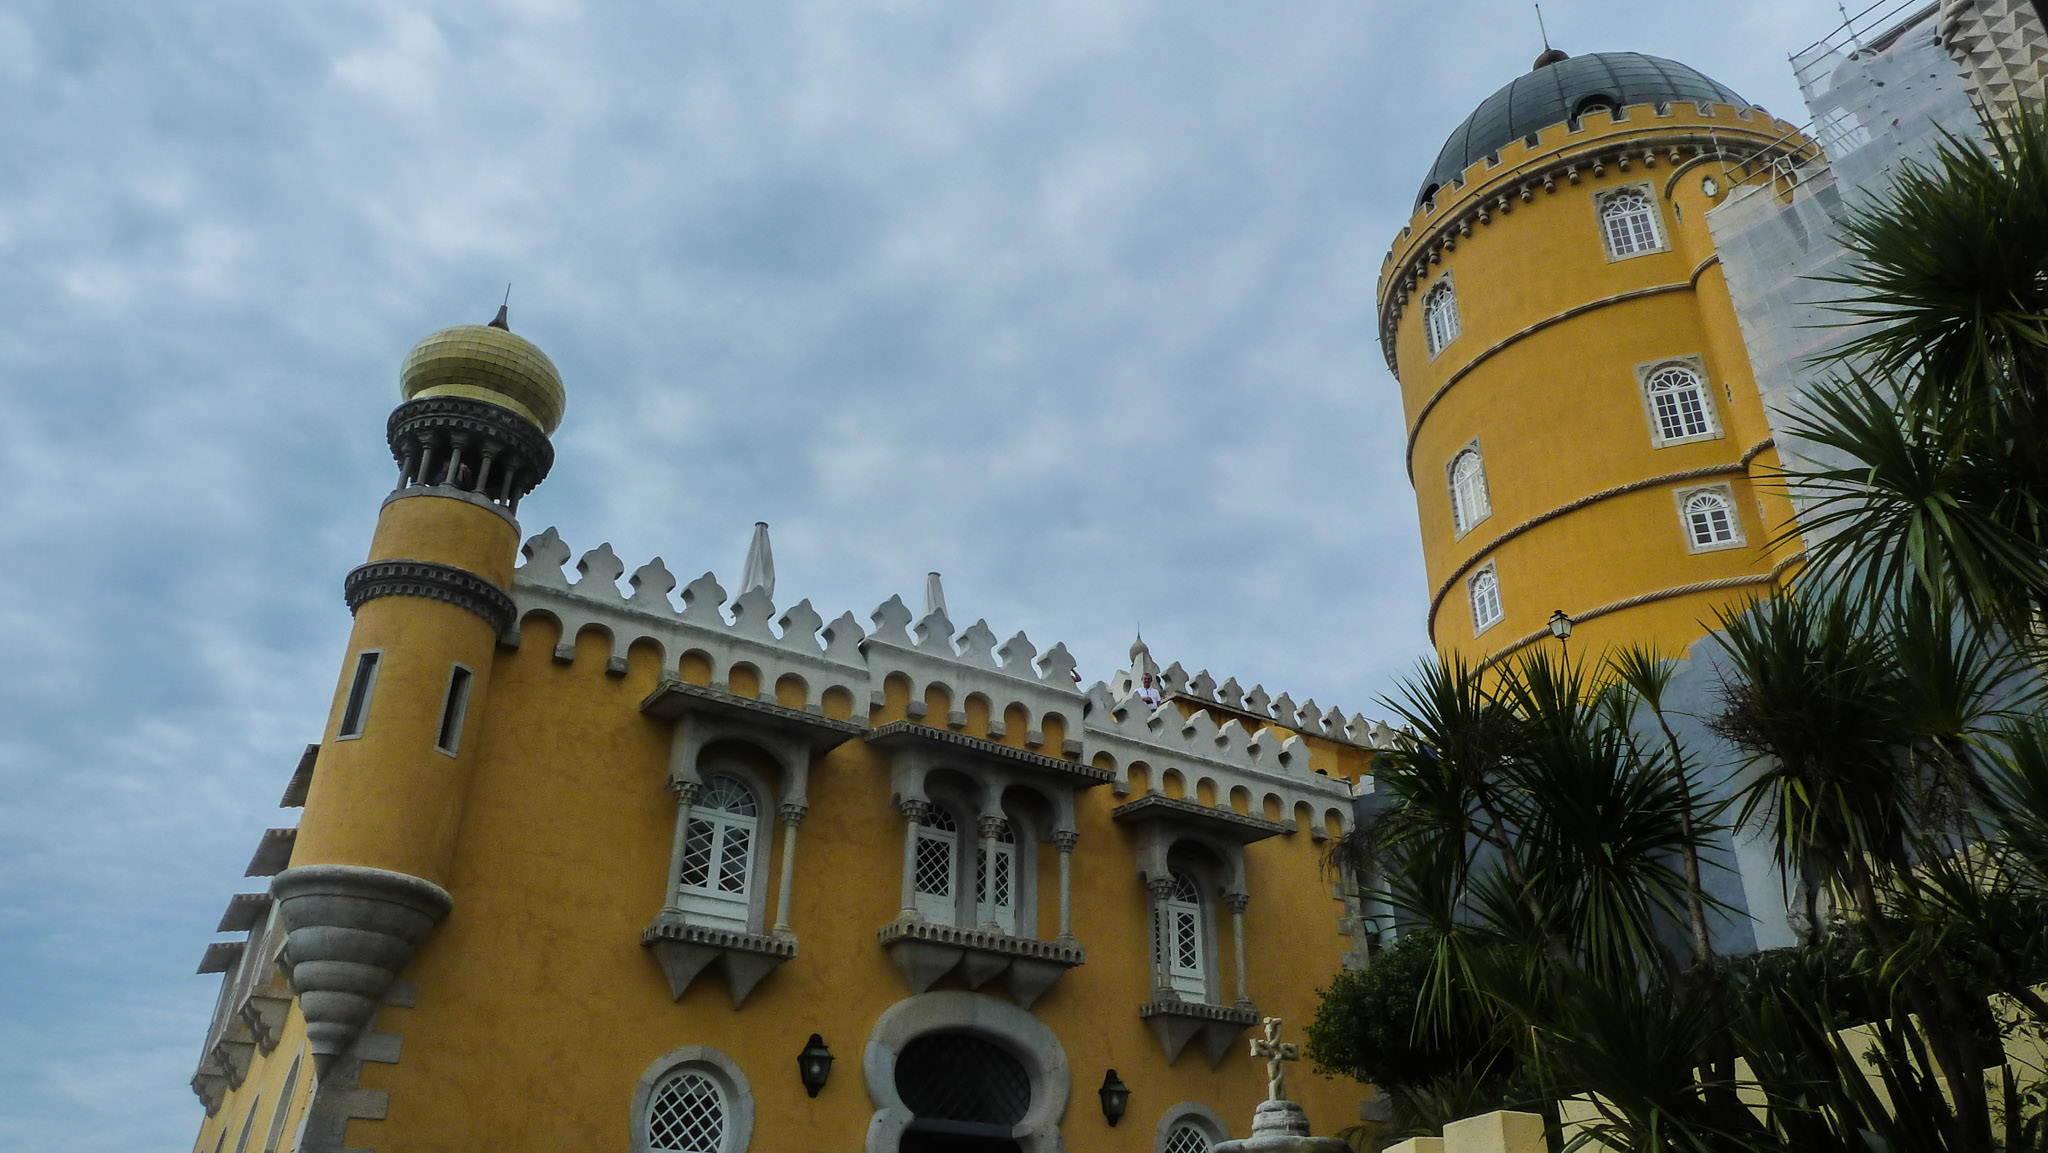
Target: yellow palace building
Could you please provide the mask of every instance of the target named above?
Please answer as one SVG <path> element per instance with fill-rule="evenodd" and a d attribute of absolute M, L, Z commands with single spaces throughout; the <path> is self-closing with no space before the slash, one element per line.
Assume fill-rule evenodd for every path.
<path fill-rule="evenodd" d="M 378 513 L 367 559 L 343 583 L 354 622 L 323 733 L 296 768 L 283 799 L 302 819 L 266 834 L 249 869 L 268 889 L 233 897 L 202 967 L 224 981 L 193 1085 L 206 1107 L 196 1153 L 632 1150 L 1112 1150 L 1198 1153 L 1244 1130 L 1267 1085 L 1244 1040 L 1263 1015 L 1306 1025 L 1320 984 L 1364 956 L 1365 935 L 1320 865 L 1324 843 L 1344 830 L 1371 741 L 1363 718 L 1154 664 L 1141 643 L 1113 683 L 1080 686 L 1067 649 L 951 619 L 936 575 L 914 613 L 901 598 L 828 620 L 805 599 L 780 608 L 765 527 L 730 589 L 709 573 L 682 583 L 657 558 L 629 570 L 607 545 L 574 555 L 552 527 L 522 541 L 520 501 L 548 476 L 566 395 L 550 359 L 507 327 L 499 320 L 429 335 L 402 363 L 402 400 L 386 426 L 398 482 Z M 1300 1072 L 1291 1093 L 1326 1132 L 1356 1119 L 1361 1087 Z"/>
<path fill-rule="evenodd" d="M 1495 659 L 1550 637 L 1553 616 L 1571 618 L 1574 646 L 1645 640 L 1677 653 L 1712 627 L 1716 607 L 1739 604 L 1781 581 L 1801 557 L 1796 539 L 1780 543 L 1792 506 L 1766 483 L 1779 457 L 1706 217 L 1731 191 L 1818 157 L 1812 142 L 1685 64 L 1629 52 L 1570 56 L 1551 49 L 1532 68 L 1488 98 L 1449 136 L 1384 264 L 1377 293 L 1381 343 L 1405 399 L 1407 467 L 1416 495 L 1429 586 L 1428 629 L 1438 651 L 1476 661 Z"/>

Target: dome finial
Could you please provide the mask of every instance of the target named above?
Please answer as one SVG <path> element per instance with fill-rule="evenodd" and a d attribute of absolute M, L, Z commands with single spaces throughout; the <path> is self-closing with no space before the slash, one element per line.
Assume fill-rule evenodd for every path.
<path fill-rule="evenodd" d="M 1552 47 L 1548 40 L 1547 31 L 1541 11 L 1540 3 L 1533 4 L 1539 25 L 1539 32 L 1544 48 L 1532 65 L 1532 71 L 1538 70 L 1569 58 L 1568 54 Z"/>
<path fill-rule="evenodd" d="M 486 326 L 500 329 L 509 332 L 508 313 L 510 291 L 512 286 L 508 281 L 505 297 L 495 317 Z"/>

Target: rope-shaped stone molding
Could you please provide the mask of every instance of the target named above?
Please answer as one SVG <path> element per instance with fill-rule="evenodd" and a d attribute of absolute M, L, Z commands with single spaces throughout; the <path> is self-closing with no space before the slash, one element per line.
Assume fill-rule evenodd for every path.
<path fill-rule="evenodd" d="M 1725 475 L 1744 473 L 1757 455 L 1774 445 L 1773 438 L 1764 438 L 1744 452 L 1737 463 L 1705 466 L 1645 478 L 1600 490 L 1529 518 L 1505 530 L 1470 555 L 1444 579 L 1433 593 L 1427 620 L 1428 631 L 1434 636 L 1435 622 L 1442 603 L 1448 593 L 1466 575 L 1503 544 L 1564 515 L 1610 499 L 1661 486 Z"/>
<path fill-rule="evenodd" d="M 370 600 L 388 596 L 408 596 L 436 600 L 455 605 L 482 618 L 500 635 L 507 633 L 516 617 L 517 608 L 510 596 L 488 580 L 466 570 L 433 562 L 399 560 L 366 563 L 349 572 L 344 581 L 344 599 L 352 614 Z"/>

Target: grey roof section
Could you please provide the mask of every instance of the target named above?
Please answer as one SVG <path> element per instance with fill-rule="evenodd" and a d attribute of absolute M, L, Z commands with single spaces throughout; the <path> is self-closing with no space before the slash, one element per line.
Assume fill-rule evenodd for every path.
<path fill-rule="evenodd" d="M 1436 189 L 1456 181 L 1469 166 L 1498 151 L 1505 144 L 1570 119 L 1585 101 L 1601 96 L 1617 107 L 1687 101 L 1748 105 L 1738 94 L 1688 66 L 1663 58 L 1636 53 L 1598 53 L 1564 59 L 1519 77 L 1490 96 L 1450 134 L 1418 195 L 1417 206 L 1429 200 Z"/>
<path fill-rule="evenodd" d="M 295 808 L 304 807 L 320 746 L 315 742 L 306 746 L 280 801 L 279 808 Z"/>
<path fill-rule="evenodd" d="M 289 864 L 297 833 L 296 827 L 266 829 L 244 875 L 251 877 L 274 876 L 284 871 Z"/>

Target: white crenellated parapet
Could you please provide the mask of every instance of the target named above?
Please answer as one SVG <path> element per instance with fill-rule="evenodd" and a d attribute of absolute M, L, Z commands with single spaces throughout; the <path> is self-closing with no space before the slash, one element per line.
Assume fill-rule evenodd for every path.
<path fill-rule="evenodd" d="M 1198 708 L 1214 705 L 1225 711 L 1247 715 L 1298 733 L 1308 733 L 1337 743 L 1361 747 L 1376 747 L 1369 736 L 1374 725 L 1359 714 L 1346 714 L 1341 708 L 1323 709 L 1310 700 L 1298 706 L 1285 691 L 1273 698 L 1259 683 L 1246 691 L 1233 676 L 1219 685 L 1206 668 L 1191 676 L 1177 661 L 1158 674 L 1159 687 L 1165 696 L 1192 700 Z M 1137 670 L 1150 667 L 1150 651 L 1140 638 L 1132 647 L 1132 670 L 1119 672 L 1110 682 L 1111 697 L 1120 703 L 1135 695 L 1138 685 Z"/>
<path fill-rule="evenodd" d="M 1311 832 L 1320 840 L 1333 813 L 1342 829 L 1351 826 L 1350 782 L 1313 772 L 1306 742 L 1297 734 L 1278 739 L 1269 728 L 1249 732 L 1237 718 L 1227 718 L 1220 726 L 1206 709 L 1184 717 L 1171 701 L 1151 710 L 1135 697 L 1114 703 L 1107 684 L 1098 682 L 1088 690 L 1087 722 L 1083 732 L 1082 758 L 1092 764 L 1106 758 L 1117 775 L 1113 789 L 1122 796 L 1131 792 L 1130 774 L 1133 767 L 1146 769 L 1148 790 L 1158 791 L 1169 772 L 1180 777 L 1185 798 L 1195 799 L 1206 782 L 1217 807 L 1234 808 L 1233 795 L 1254 816 L 1276 807 L 1281 820 L 1291 820 L 1301 804 L 1312 813 Z"/>
<path fill-rule="evenodd" d="M 608 639 L 607 673 L 624 675 L 628 650 L 637 642 L 655 645 L 664 669 L 672 672 L 687 653 L 699 653 L 711 666 L 713 684 L 727 688 L 735 666 L 754 669 L 764 697 L 773 698 L 775 686 L 792 675 L 803 683 L 806 711 L 821 712 L 823 695 L 835 687 L 847 692 L 855 703 L 866 699 L 870 677 L 860 646 L 864 634 L 850 612 L 826 624 L 806 599 L 777 617 L 765 587 L 756 585 L 727 604 L 727 594 L 710 572 L 682 588 L 680 609 L 668 598 L 677 583 L 659 557 L 639 567 L 630 578 L 631 594 L 622 593 L 616 583 L 625 569 L 608 543 L 590 551 L 577 564 L 578 579 L 571 583 L 562 570 L 572 552 L 552 527 L 529 540 L 522 550 L 527 562 L 516 570 L 512 590 L 519 618 L 505 641 L 517 648 L 522 622 L 536 613 L 554 618 L 561 630 L 554 658 L 564 663 L 574 662 L 578 637 L 594 628 Z"/>
<path fill-rule="evenodd" d="M 826 693 L 837 688 L 851 695 L 856 721 L 886 700 L 892 679 L 907 685 L 909 718 L 956 731 L 966 728 L 968 701 L 979 696 L 988 709 L 990 739 L 1008 736 L 1009 719 L 1023 713 L 1025 748 L 1113 770 L 1118 793 L 1128 793 L 1130 768 L 1143 765 L 1154 789 L 1171 773 L 1178 774 L 1190 799 L 1208 782 L 1218 807 L 1231 807 L 1234 794 L 1254 814 L 1276 805 L 1285 819 L 1306 805 L 1319 839 L 1331 815 L 1350 827 L 1349 783 L 1313 772 L 1302 737 L 1248 729 L 1232 712 L 1268 717 L 1280 727 L 1349 744 L 1371 744 L 1364 719 L 1293 704 L 1285 694 L 1271 701 L 1261 686 L 1245 692 L 1232 680 L 1218 687 L 1206 672 L 1191 680 L 1177 664 L 1161 674 L 1167 692 L 1217 704 L 1184 718 L 1173 703 L 1148 711 L 1134 698 L 1115 701 L 1108 685 L 1099 682 L 1084 692 L 1074 680 L 1075 661 L 1062 643 L 1043 652 L 1021 631 L 1002 641 L 984 619 L 956 631 L 943 602 L 927 588 L 928 611 L 918 620 L 899 595 L 876 607 L 865 632 L 848 612 L 826 624 L 807 599 L 778 615 L 763 581 L 732 598 L 709 572 L 681 587 L 659 557 L 641 566 L 619 587 L 626 566 L 605 543 L 578 559 L 573 579 L 564 571 L 573 553 L 552 527 L 528 540 L 511 589 L 519 617 L 504 642 L 517 648 L 522 623 L 534 614 L 550 617 L 561 627 L 553 658 L 565 664 L 577 660 L 578 638 L 593 629 L 606 638 L 606 673 L 623 676 L 634 644 L 652 644 L 665 671 L 674 672 L 687 653 L 709 662 L 712 687 L 729 692 L 734 668 L 752 668 L 765 700 L 787 676 L 803 682 L 805 711 L 819 713 Z M 1041 748 L 1051 715 L 1065 722 L 1061 748 Z M 934 686 L 944 691 L 949 715 L 928 717 L 927 695 Z"/>

